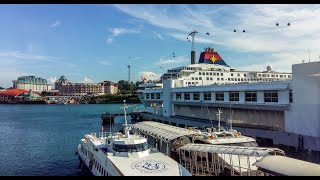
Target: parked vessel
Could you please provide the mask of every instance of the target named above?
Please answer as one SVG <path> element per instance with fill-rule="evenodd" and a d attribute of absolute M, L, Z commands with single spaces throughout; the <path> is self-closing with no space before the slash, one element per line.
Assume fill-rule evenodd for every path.
<path fill-rule="evenodd" d="M 128 126 L 126 118 L 126 106 L 124 100 L 124 114 L 125 116 L 124 133 L 102 132 L 97 135 L 96 133 L 86 134 L 78 146 L 78 151 L 77 151 L 82 168 L 86 168 L 93 176 L 151 176 L 191 176 L 191 173 L 178 163 L 169 157 L 160 152 L 155 149 L 148 146 L 147 139 L 144 137 L 134 133 Z"/>

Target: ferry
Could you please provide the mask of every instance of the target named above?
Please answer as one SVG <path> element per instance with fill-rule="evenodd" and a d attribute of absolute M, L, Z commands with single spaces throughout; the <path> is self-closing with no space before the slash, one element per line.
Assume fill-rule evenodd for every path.
<path fill-rule="evenodd" d="M 192 176 L 189 171 L 174 160 L 153 148 L 149 146 L 146 138 L 137 134 L 131 129 L 127 123 L 126 114 L 126 110 L 125 99 L 124 102 L 124 108 L 125 122 L 123 130 L 124 133 L 116 132 L 118 133 L 102 132 L 97 135 L 96 133 L 86 134 L 78 146 L 77 152 L 82 168 L 89 170 L 89 174 L 96 176 Z"/>

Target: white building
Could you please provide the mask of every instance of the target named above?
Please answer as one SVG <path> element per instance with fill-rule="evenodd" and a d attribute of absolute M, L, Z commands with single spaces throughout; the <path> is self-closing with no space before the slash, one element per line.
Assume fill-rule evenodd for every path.
<path fill-rule="evenodd" d="M 19 89 L 28 90 L 29 92 L 30 88 L 32 91 L 36 91 L 41 93 L 43 91 L 50 91 L 51 89 L 51 85 L 48 84 L 46 79 L 40 78 L 41 77 L 29 76 L 21 76 L 23 77 L 18 77 L 18 79 L 17 80 L 13 80 L 13 88 L 15 89 Z"/>

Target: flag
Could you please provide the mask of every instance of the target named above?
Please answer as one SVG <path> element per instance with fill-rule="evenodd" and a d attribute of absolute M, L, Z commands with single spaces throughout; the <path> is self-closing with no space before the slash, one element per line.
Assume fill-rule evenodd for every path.
<path fill-rule="evenodd" d="M 107 127 L 106 127 L 102 125 L 102 131 L 107 130 Z"/>

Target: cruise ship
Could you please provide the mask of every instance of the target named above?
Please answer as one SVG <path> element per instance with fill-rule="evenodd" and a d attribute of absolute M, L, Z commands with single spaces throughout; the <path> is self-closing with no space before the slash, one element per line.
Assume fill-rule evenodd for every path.
<path fill-rule="evenodd" d="M 96 176 L 191 176 L 191 173 L 178 163 L 176 161 L 153 148 L 148 147 L 147 138 L 134 133 L 129 127 L 126 120 L 126 107 L 124 103 L 125 118 L 124 133 L 110 133 L 102 132 L 98 135 L 95 133 L 85 135 L 78 146 L 78 150 L 77 152 L 82 168 L 86 168 L 90 172 L 89 174 Z"/>
<path fill-rule="evenodd" d="M 181 127 L 198 126 L 196 127 L 210 126 L 211 121 L 217 126 L 218 118 L 216 114 L 220 108 L 223 113 L 221 115 L 221 123 L 226 124 L 232 123 L 234 128 L 245 135 L 250 136 L 254 138 L 259 137 L 269 140 L 274 144 L 281 144 L 298 148 L 320 151 L 320 123 L 319 119 L 320 99 L 315 97 L 320 96 L 320 83 L 319 79 L 320 75 L 320 61 L 308 62 L 304 62 L 292 65 L 292 72 L 280 72 L 274 71 L 272 67 L 268 66 L 265 71 L 238 71 L 225 62 L 217 51 L 210 47 L 201 52 L 198 63 L 195 63 L 195 53 L 192 51 L 191 62 L 189 65 L 170 69 L 162 75 L 160 81 L 141 84 L 138 90 L 140 100 L 144 105 L 147 111 L 142 115 L 148 120 L 155 121 Z"/>

